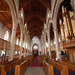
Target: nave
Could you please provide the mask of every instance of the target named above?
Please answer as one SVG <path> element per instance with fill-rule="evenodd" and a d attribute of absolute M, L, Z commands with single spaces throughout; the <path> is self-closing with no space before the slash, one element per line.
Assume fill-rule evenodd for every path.
<path fill-rule="evenodd" d="M 32 63 L 28 68 L 24 75 L 45 75 L 45 73 L 42 66 L 39 64 L 37 57 L 34 57 Z"/>
<path fill-rule="evenodd" d="M 75 75 L 75 64 L 70 62 L 66 62 L 58 60 L 59 61 L 52 60 L 48 58 L 50 57 L 46 58 L 46 57 L 42 55 L 37 55 L 39 56 L 35 57 L 31 55 L 29 56 L 28 56 L 19 60 L 17 59 L 16 59 L 13 61 L 9 62 L 5 62 L 4 64 L 5 65 L 1 67 L 0 65 L 0 69 L 1 75 L 64 75 L 62 74 L 67 75 Z M 1 69 L 2 67 L 2 71 Z"/>
<path fill-rule="evenodd" d="M 0 0 L 0 75 L 17 75 L 32 74 L 38 75 L 36 74 L 51 75 L 75 75 L 75 0 Z"/>

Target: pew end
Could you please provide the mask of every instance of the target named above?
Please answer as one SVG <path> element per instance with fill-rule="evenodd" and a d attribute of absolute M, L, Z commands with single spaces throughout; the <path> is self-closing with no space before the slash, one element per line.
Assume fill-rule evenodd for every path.
<path fill-rule="evenodd" d="M 53 66 L 51 65 L 49 65 L 49 75 L 54 75 Z"/>
<path fill-rule="evenodd" d="M 19 65 L 16 65 L 15 70 L 15 75 L 24 75 L 24 74 L 28 67 L 28 61 L 27 60 L 25 61 Z"/>
<path fill-rule="evenodd" d="M 15 70 L 15 75 L 20 75 L 20 65 L 16 65 Z"/>
<path fill-rule="evenodd" d="M 68 66 L 67 65 L 63 65 L 63 70 L 61 71 L 61 75 L 69 75 Z"/>
<path fill-rule="evenodd" d="M 46 75 L 54 75 L 53 66 L 48 64 L 48 63 L 45 62 L 47 61 L 43 61 L 43 69 Z"/>
<path fill-rule="evenodd" d="M 6 71 L 4 69 L 4 65 L 1 70 L 1 75 L 6 75 Z"/>

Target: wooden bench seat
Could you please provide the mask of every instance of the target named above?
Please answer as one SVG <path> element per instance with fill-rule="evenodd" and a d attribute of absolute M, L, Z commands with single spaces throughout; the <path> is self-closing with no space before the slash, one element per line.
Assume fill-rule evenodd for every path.
<path fill-rule="evenodd" d="M 75 63 L 73 63 L 69 61 L 62 61 L 73 65 L 75 65 Z"/>
<path fill-rule="evenodd" d="M 75 65 L 68 63 L 62 61 L 58 61 L 58 63 L 65 65 L 67 65 L 69 70 L 69 75 L 75 75 Z"/>
<path fill-rule="evenodd" d="M 49 64 L 49 65 L 53 65 L 54 74 L 59 75 L 69 75 L 68 68 L 68 66 L 60 64 L 54 61 L 50 61 Z"/>
<path fill-rule="evenodd" d="M 43 70 L 44 70 L 46 75 L 54 75 L 53 66 L 48 64 L 46 61 L 43 61 Z"/>
<path fill-rule="evenodd" d="M 47 61 L 43 62 L 43 68 L 46 74 L 47 75 L 69 75 L 68 68 L 66 65 L 63 65 L 56 62 L 52 61 L 48 63 L 46 62 Z"/>
<path fill-rule="evenodd" d="M 1 59 L 0 63 L 2 66 L 2 62 L 1 64 L 3 58 L 4 58 L 4 62 L 3 65 L 6 65 L 13 62 L 17 61 L 19 59 L 19 55 L 14 55 L 14 59 L 11 61 L 10 62 L 8 61 L 9 57 L 8 56 L 2 57 L 0 57 L 0 61 Z"/>
<path fill-rule="evenodd" d="M 42 65 L 44 60 L 44 56 L 42 55 L 38 55 L 37 57 L 40 65 Z"/>
<path fill-rule="evenodd" d="M 20 64 L 20 60 L 16 61 L 12 63 L 6 65 L 2 67 L 1 75 L 10 75 L 11 72 L 14 73 L 15 69 L 15 66 L 18 64 Z M 13 71 L 14 72 L 12 72 L 12 71 Z"/>
<path fill-rule="evenodd" d="M 24 62 L 19 65 L 16 65 L 15 70 L 15 75 L 24 75 L 24 74 L 28 67 L 28 61 L 26 59 Z"/>
<path fill-rule="evenodd" d="M 3 66 L 1 71 L 1 75 L 8 75 L 13 74 L 15 70 L 15 66 L 20 64 L 25 61 L 24 59 L 26 58 L 21 58 L 23 59 L 20 59 L 14 62 L 10 62 L 9 64 Z"/>
<path fill-rule="evenodd" d="M 28 59 L 28 64 L 31 65 L 33 60 L 33 55 L 28 55 L 26 58 L 27 61 Z"/>

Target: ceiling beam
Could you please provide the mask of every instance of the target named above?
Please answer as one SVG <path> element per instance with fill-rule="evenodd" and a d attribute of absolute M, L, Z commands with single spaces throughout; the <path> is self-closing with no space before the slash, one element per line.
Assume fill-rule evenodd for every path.
<path fill-rule="evenodd" d="M 33 28 L 36 29 L 42 30 L 39 26 L 35 25 L 33 26 L 28 30 L 32 30 Z"/>
<path fill-rule="evenodd" d="M 38 33 L 34 33 L 31 35 L 30 36 L 32 39 L 35 35 L 36 36 L 40 39 L 41 35 L 37 32 Z"/>
<path fill-rule="evenodd" d="M 45 17 L 42 13 L 34 12 L 29 13 L 31 14 L 27 14 L 29 15 L 25 17 L 26 19 L 25 18 L 25 23 L 29 21 L 31 18 L 35 17 L 39 18 L 42 22 L 45 22 L 46 21 Z"/>
<path fill-rule="evenodd" d="M 34 31 L 35 30 L 36 30 L 40 33 L 42 33 L 42 29 L 41 31 L 40 29 L 36 27 L 32 27 L 29 31 L 30 33 Z"/>
<path fill-rule="evenodd" d="M 48 7 L 50 11 L 51 10 L 51 6 L 50 2 L 49 2 L 46 0 L 37 0 L 40 1 L 47 9 Z"/>
<path fill-rule="evenodd" d="M 32 0 L 21 0 L 24 2 L 20 2 L 20 8 L 19 9 L 23 8 L 28 5 L 31 1 L 34 1 Z"/>
<path fill-rule="evenodd" d="M 28 21 L 27 25 L 29 25 L 32 24 L 30 25 L 37 24 L 38 24 L 42 26 L 45 24 L 39 19 L 34 17 L 29 21 Z"/>
<path fill-rule="evenodd" d="M 4 13 L 2 12 L 6 12 L 9 13 L 7 12 L 11 13 L 10 10 L 6 10 L 0 9 L 0 12 Z"/>
<path fill-rule="evenodd" d="M 33 30 L 28 34 L 33 35 L 31 34 L 36 33 L 40 35 L 43 33 L 37 30 L 39 29 L 35 30 L 37 29 L 35 29 Z"/>
<path fill-rule="evenodd" d="M 27 27 L 28 31 L 30 29 L 34 26 L 38 26 L 42 31 L 43 27 L 42 24 L 41 26 L 39 22 L 39 24 L 35 23 L 37 24 L 29 24 Z"/>
<path fill-rule="evenodd" d="M 49 2 L 45 0 L 37 0 L 40 2 L 47 8 L 49 8 L 49 10 L 51 10 L 51 6 L 50 2 Z M 23 8 L 28 5 L 31 1 L 34 1 L 32 0 L 23 0 L 23 2 L 20 2 L 20 8 L 19 9 Z"/>

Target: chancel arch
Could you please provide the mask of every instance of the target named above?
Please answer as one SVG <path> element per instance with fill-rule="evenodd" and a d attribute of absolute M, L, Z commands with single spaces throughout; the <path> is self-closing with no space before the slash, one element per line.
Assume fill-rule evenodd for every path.
<path fill-rule="evenodd" d="M 39 46 L 35 43 L 32 48 L 32 52 L 34 56 L 37 56 L 39 51 Z"/>
<path fill-rule="evenodd" d="M 32 39 L 31 44 L 31 52 L 33 48 L 33 45 L 36 43 L 37 44 L 39 48 L 38 53 L 38 55 L 41 50 L 41 45 L 40 41 L 38 37 L 34 36 Z"/>

